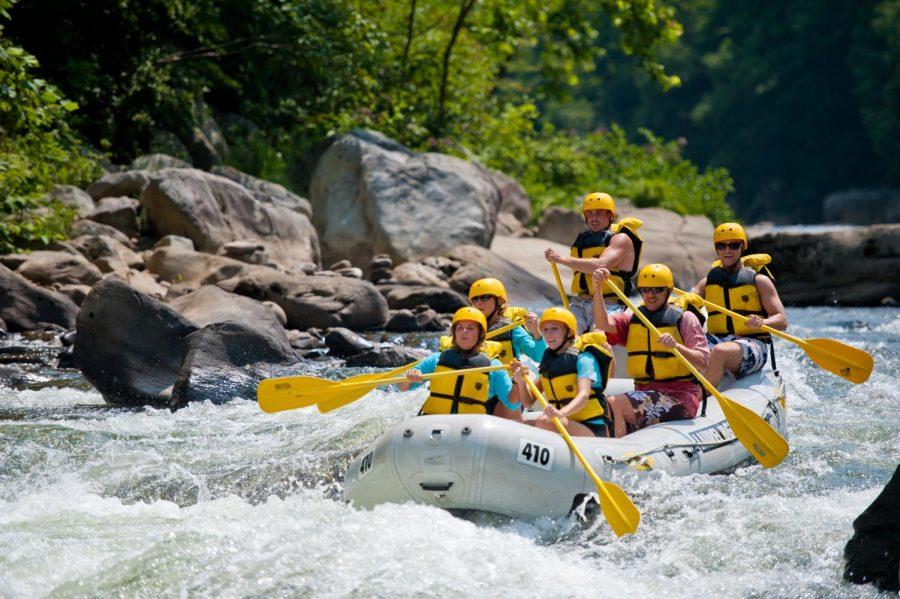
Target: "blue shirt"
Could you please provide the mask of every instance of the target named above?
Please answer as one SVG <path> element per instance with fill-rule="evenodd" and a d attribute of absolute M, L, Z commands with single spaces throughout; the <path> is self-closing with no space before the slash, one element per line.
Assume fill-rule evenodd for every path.
<path fill-rule="evenodd" d="M 577 361 L 577 374 L 578 378 L 586 378 L 592 381 L 592 387 L 597 388 L 602 388 L 606 382 L 604 379 L 605 375 L 601 370 L 599 363 L 595 356 L 587 352 L 583 352 L 579 354 Z"/>
<path fill-rule="evenodd" d="M 524 327 L 520 326 L 511 330 L 511 343 L 516 356 L 524 355 L 539 363 L 546 349 L 546 344 L 543 339 L 535 341 L 531 335 Z"/>
<path fill-rule="evenodd" d="M 519 403 L 512 404 L 509 399 L 509 395 L 512 389 L 512 382 L 507 370 L 488 371 L 489 379 L 488 398 L 496 396 L 505 406 L 511 410 L 519 410 L 521 407 Z M 423 374 L 430 374 L 435 372 L 440 356 L 440 352 L 437 352 L 422 360 L 416 368 Z M 503 365 L 498 359 L 491 359 L 491 366 L 501 366 Z M 415 383 L 409 388 L 415 388 L 419 386 L 419 383 Z"/>

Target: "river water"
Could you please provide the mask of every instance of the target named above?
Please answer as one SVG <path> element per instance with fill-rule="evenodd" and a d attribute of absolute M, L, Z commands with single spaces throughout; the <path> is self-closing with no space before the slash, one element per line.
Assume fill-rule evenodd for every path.
<path fill-rule="evenodd" d="M 643 513 L 638 534 L 616 539 L 602 518 L 588 526 L 572 521 L 521 521 L 478 515 L 464 520 L 432 507 L 388 505 L 361 512 L 340 501 L 342 475 L 348 461 L 393 424 L 417 411 L 425 392 L 378 392 L 325 416 L 311 409 L 266 415 L 252 401 L 237 400 L 223 406 L 196 404 L 179 411 L 111 409 L 74 371 L 55 371 L 36 365 L 18 367 L 20 381 L 0 389 L 0 597 L 160 596 L 265 597 L 474 596 L 558 597 L 651 596 L 684 597 L 876 597 L 874 588 L 849 585 L 841 581 L 843 545 L 852 534 L 852 520 L 876 497 L 900 460 L 900 422 L 897 385 L 900 309 L 805 308 L 788 310 L 794 335 L 833 338 L 864 348 L 876 357 L 876 370 L 866 385 L 854 386 L 818 369 L 795 346 L 779 342 L 779 365 L 787 383 L 791 454 L 771 471 L 755 465 L 726 476 L 671 477 L 657 473 L 631 473 L 618 481 Z M 315 374 L 342 376 L 358 373 L 325 361 L 311 367 Z"/>

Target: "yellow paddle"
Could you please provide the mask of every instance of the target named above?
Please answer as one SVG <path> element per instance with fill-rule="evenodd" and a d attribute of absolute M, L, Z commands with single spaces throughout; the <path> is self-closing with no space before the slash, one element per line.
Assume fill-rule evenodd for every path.
<path fill-rule="evenodd" d="M 640 513 L 629 497 L 618 485 L 600 479 L 579 449 L 572 438 L 558 418 L 554 417 L 552 420 L 558 431 L 596 485 L 600 502 L 601 509 L 607 521 L 617 536 L 635 533 L 640 521 Z M 545 409 L 548 405 L 546 399 L 531 379 L 526 376 L 525 381 L 534 396 Z"/>
<path fill-rule="evenodd" d="M 557 264 L 551 261 L 550 263 L 552 267 L 553 272 L 561 299 L 564 308 L 569 309 L 569 303 L 567 294 L 565 290 L 559 273 Z"/>
<path fill-rule="evenodd" d="M 763 466 L 772 467 L 781 462 L 790 450 L 786 440 L 763 418 L 748 408 L 723 396 L 678 350 L 673 348 L 673 352 L 677 357 L 691 372 L 694 376 L 719 403 L 730 426 L 738 439 Z M 661 335 L 656 328 L 632 303 L 628 298 L 615 284 L 608 282 L 609 287 L 657 338 Z"/>
<path fill-rule="evenodd" d="M 367 387 L 357 388 L 347 387 L 347 385 L 374 381 L 399 375 L 416 366 L 420 361 L 416 362 L 385 372 L 357 375 L 338 382 L 312 376 L 297 376 L 266 379 L 260 382 L 257 391 L 257 397 L 261 409 L 268 413 L 272 413 L 311 406 L 318 401 L 316 397 L 304 392 L 308 386 L 314 386 L 328 402 L 326 406 L 320 406 L 320 411 L 325 412 L 333 410 L 353 402 L 367 394 L 371 389 Z M 490 339 L 523 324 L 524 320 L 518 319 L 507 325 L 488 332 L 486 338 Z M 329 395 L 324 395 L 330 390 L 336 392 Z"/>
<path fill-rule="evenodd" d="M 802 339 L 764 325 L 760 329 L 772 335 L 782 338 L 795 344 L 805 351 L 812 361 L 822 368 L 853 383 L 860 384 L 866 381 L 872 372 L 874 361 L 872 356 L 868 352 L 831 339 L 824 338 Z M 741 322 L 746 322 L 749 318 L 701 298 L 706 306 L 728 315 Z M 676 288 L 673 290 L 680 294 L 685 294 L 685 291 Z"/>

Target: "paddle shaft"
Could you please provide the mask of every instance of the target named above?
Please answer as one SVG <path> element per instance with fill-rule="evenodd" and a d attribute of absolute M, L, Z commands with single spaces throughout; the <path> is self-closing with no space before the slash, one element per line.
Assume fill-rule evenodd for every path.
<path fill-rule="evenodd" d="M 492 366 L 479 367 L 467 369 L 450 370 L 421 375 L 422 380 L 429 380 L 435 378 L 450 376 L 461 376 L 461 375 L 482 373 L 507 369 L 508 365 L 496 365 Z M 405 376 L 377 379 L 373 381 L 363 381 L 352 383 L 338 383 L 337 386 L 329 386 L 328 390 L 349 389 L 361 387 L 374 387 L 388 384 L 410 382 L 410 380 Z"/>
<path fill-rule="evenodd" d="M 564 308 L 569 309 L 569 303 L 568 298 L 566 293 L 559 273 L 557 264 L 551 261 L 550 262 L 557 286 Z"/>
<path fill-rule="evenodd" d="M 806 340 L 791 335 L 763 324 L 759 329 L 773 335 L 782 338 L 799 346 L 808 352 L 811 348 Z M 702 297 L 697 294 L 708 308 L 712 308 L 744 323 L 749 319 L 747 317 L 711 302 Z M 845 356 L 840 356 L 820 347 L 815 347 L 812 351 L 823 353 L 834 359 L 847 362 L 860 369 L 866 368 L 850 360 Z M 673 288 L 675 292 L 681 294 L 686 294 L 687 292 L 677 288 Z"/>
<path fill-rule="evenodd" d="M 565 427 L 556 416 L 551 419 L 559 433 L 564 439 L 570 449 L 582 465 L 595 484 L 601 497 L 602 510 L 616 534 L 620 536 L 627 533 L 633 533 L 638 525 L 628 526 L 623 530 L 609 519 L 615 517 L 610 512 L 610 508 L 616 511 L 616 516 L 623 522 L 627 522 L 628 518 L 613 497 L 607 487 L 607 483 L 600 478 L 577 446 Z M 524 376 L 525 381 L 531 392 L 545 409 L 548 405 L 546 399 L 529 376 Z"/>

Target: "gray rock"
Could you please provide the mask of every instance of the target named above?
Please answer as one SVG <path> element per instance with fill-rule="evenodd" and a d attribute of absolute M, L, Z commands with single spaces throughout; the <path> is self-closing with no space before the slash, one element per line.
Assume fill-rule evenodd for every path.
<path fill-rule="evenodd" d="M 471 163 L 443 154 L 418 154 L 376 132 L 358 131 L 337 137 L 320 158 L 313 172 L 310 193 L 317 230 L 321 232 L 322 248 L 326 263 L 346 257 L 354 264 L 367 264 L 375 254 L 386 253 L 399 262 L 441 253 L 459 244 L 472 243 L 488 246 L 493 235 L 501 196 L 487 171 Z"/>
<path fill-rule="evenodd" d="M 774 232 L 751 238 L 748 253 L 769 253 L 773 259 L 769 267 L 775 277 L 775 284 L 783 302 L 790 305 L 879 306 L 884 297 L 900 297 L 900 224 L 889 224 L 827 232 L 805 233 Z"/>
<path fill-rule="evenodd" d="M 415 362 L 424 358 L 431 354 L 426 350 L 417 349 L 398 346 L 390 346 L 386 347 L 377 347 L 358 355 L 349 357 L 346 361 L 347 367 L 367 367 L 394 368 Z"/>
<path fill-rule="evenodd" d="M 126 197 L 106 197 L 99 200 L 95 209 L 88 217 L 91 220 L 117 229 L 130 238 L 138 236 L 138 224 L 137 213 L 139 204 L 136 200 Z"/>
<path fill-rule="evenodd" d="M 265 301 L 261 303 L 271 311 L 275 316 L 281 326 L 283 327 L 287 325 L 287 318 L 285 313 L 283 309 L 277 304 L 271 301 Z"/>
<path fill-rule="evenodd" d="M 251 264 L 265 264 L 268 260 L 265 246 L 257 242 L 241 240 L 225 243 L 219 250 L 219 254 L 237 260 Z"/>
<path fill-rule="evenodd" d="M 263 301 L 267 300 L 275 302 L 285 311 L 288 328 L 307 329 L 314 327 L 326 328 L 340 326 L 356 330 L 381 328 L 387 320 L 387 303 L 375 287 L 370 282 L 338 276 L 291 276 L 266 267 L 248 265 L 245 270 L 229 280 L 223 281 L 218 285 L 224 289 Z"/>
<path fill-rule="evenodd" d="M 393 261 L 389 255 L 385 254 L 376 254 L 370 262 L 369 268 L 370 270 L 382 268 L 383 269 L 392 269 L 393 265 Z"/>
<path fill-rule="evenodd" d="M 69 231 L 70 236 L 74 238 L 85 235 L 100 236 L 108 236 L 128 247 L 134 249 L 133 243 L 124 233 L 113 227 L 88 219 L 82 219 L 74 222 Z"/>
<path fill-rule="evenodd" d="M 392 272 L 394 279 L 399 283 L 403 284 L 424 286 L 449 287 L 448 278 L 442 271 L 424 264 L 415 262 L 405 262 L 395 267 Z"/>
<path fill-rule="evenodd" d="M 287 268 L 304 261 L 320 263 L 318 237 L 309 220 L 303 215 L 288 209 L 257 201 L 245 188 L 230 180 L 194 169 L 166 169 L 155 173 L 141 195 L 141 203 L 146 210 L 153 229 L 160 235 L 174 234 L 189 237 L 200 251 L 215 253 L 228 242 L 242 240 L 255 240 L 264 246 L 269 257 L 275 262 Z"/>
<path fill-rule="evenodd" d="M 843 576 L 845 580 L 857 584 L 874 584 L 879 590 L 897 594 L 900 589 L 900 575 L 897 570 L 900 559 L 900 465 L 890 480 L 877 498 L 853 522 L 854 535 L 846 544 L 844 550 L 845 568 Z"/>
<path fill-rule="evenodd" d="M 262 303 L 247 297 L 227 292 L 213 285 L 205 285 L 195 291 L 179 297 L 168 304 L 183 316 L 201 327 L 218 322 L 236 322 L 258 331 L 282 344 L 288 344 L 286 333 L 274 312 Z"/>
<path fill-rule="evenodd" d="M 269 203 L 286 208 L 305 215 L 308 219 L 312 219 L 312 206 L 309 200 L 291 192 L 281 185 L 257 178 L 229 166 L 217 165 L 212 168 L 211 172 L 229 179 L 241 185 L 250 191 L 254 198 L 261 202 Z"/>
<path fill-rule="evenodd" d="M 63 294 L 47 290 L 35 285 L 20 275 L 0 264 L 0 317 L 7 331 L 16 332 L 38 329 L 42 323 L 53 323 L 68 329 L 74 327 L 78 306 Z"/>
<path fill-rule="evenodd" d="M 193 165 L 200 169 L 207 170 L 222 163 L 228 154 L 228 145 L 222 132 L 207 106 L 195 107 L 195 114 L 199 115 L 198 121 L 192 126 L 190 138 L 185 141 L 192 160 Z"/>
<path fill-rule="evenodd" d="M 308 332 L 293 329 L 288 332 L 288 336 L 291 346 L 296 349 L 305 350 L 324 347 L 324 340 Z"/>
<path fill-rule="evenodd" d="M 502 211 L 498 216 L 496 231 L 496 236 L 517 237 L 534 237 L 534 232 L 521 223 L 512 215 Z"/>
<path fill-rule="evenodd" d="M 451 289 L 444 287 L 397 285 L 379 285 L 378 289 L 387 301 L 388 305 L 391 309 L 412 309 L 421 304 L 426 304 L 433 309 L 439 312 L 453 312 L 462 307 L 469 305 L 468 298 Z"/>
<path fill-rule="evenodd" d="M 518 265 L 485 248 L 470 245 L 457 248 L 449 253 L 449 257 L 463 265 L 453 274 L 450 280 L 451 287 L 467 297 L 469 288 L 476 280 L 487 277 L 494 277 L 502 281 L 507 292 L 510 305 L 534 308 L 555 305 L 559 302 L 559 294 L 556 287 L 535 276 Z M 451 312 L 451 310 L 437 310 L 441 312 Z"/>
<path fill-rule="evenodd" d="M 101 273 L 115 273 L 123 276 L 130 269 L 144 268 L 144 261 L 142 257 L 123 244 L 112 237 L 106 236 L 83 235 L 71 240 L 70 244 L 82 255 L 99 269 Z"/>
<path fill-rule="evenodd" d="M 162 299 L 168 296 L 168 287 L 163 285 L 150 273 L 133 269 L 129 269 L 121 278 L 129 285 L 138 291 L 156 299 Z"/>
<path fill-rule="evenodd" d="M 532 211 L 531 202 L 522 186 L 514 179 L 503 173 L 498 171 L 490 171 L 490 175 L 499 192 L 501 199 L 500 214 L 507 214 L 511 216 L 522 225 L 528 225 L 532 217 Z"/>
<path fill-rule="evenodd" d="M 336 357 L 346 357 L 356 355 L 373 348 L 374 344 L 370 341 L 359 335 L 345 328 L 339 327 L 329 328 L 324 339 L 325 344 L 330 349 L 330 354 Z"/>
<path fill-rule="evenodd" d="M 341 276 L 349 278 L 362 279 L 363 277 L 363 272 L 360 268 L 354 267 L 340 268 L 336 272 Z"/>
<path fill-rule="evenodd" d="M 398 332 L 411 332 L 418 331 L 417 315 L 413 313 L 411 309 L 401 309 L 399 310 L 391 310 L 389 319 L 385 326 L 385 331 Z"/>
<path fill-rule="evenodd" d="M 227 257 L 186 250 L 176 246 L 165 246 L 154 250 L 146 264 L 146 270 L 155 275 L 162 281 L 166 281 L 174 285 L 186 285 L 196 289 L 205 284 L 213 284 L 235 276 L 247 268 L 247 264 Z"/>
<path fill-rule="evenodd" d="M 72 284 L 68 284 L 59 286 L 58 291 L 73 301 L 76 305 L 81 306 L 90 291 L 91 287 L 86 285 Z"/>
<path fill-rule="evenodd" d="M 86 192 L 96 201 L 106 197 L 115 197 L 128 196 L 137 197 L 149 181 L 151 173 L 143 170 L 131 170 L 121 172 L 109 173 L 103 176 L 100 180 L 89 185 Z"/>
<path fill-rule="evenodd" d="M 195 250 L 194 244 L 192 240 L 178 235 L 165 235 L 154 244 L 153 248 L 170 247 L 176 247 L 180 249 L 191 251 Z"/>
<path fill-rule="evenodd" d="M 23 264 L 28 261 L 30 254 L 25 253 L 21 254 L 10 254 L 0 255 L 0 264 L 1 264 L 11 270 L 16 270 Z"/>
<path fill-rule="evenodd" d="M 77 187 L 72 185 L 57 185 L 52 189 L 48 195 L 48 199 L 52 201 L 57 201 L 65 205 L 74 209 L 78 217 L 84 217 L 92 212 L 95 208 L 94 201 L 89 194 Z"/>
<path fill-rule="evenodd" d="M 44 286 L 74 284 L 92 285 L 102 278 L 102 274 L 99 269 L 79 254 L 72 254 L 67 252 L 47 251 L 36 251 L 28 255 L 28 259 L 16 269 L 17 273 L 37 284 Z"/>

